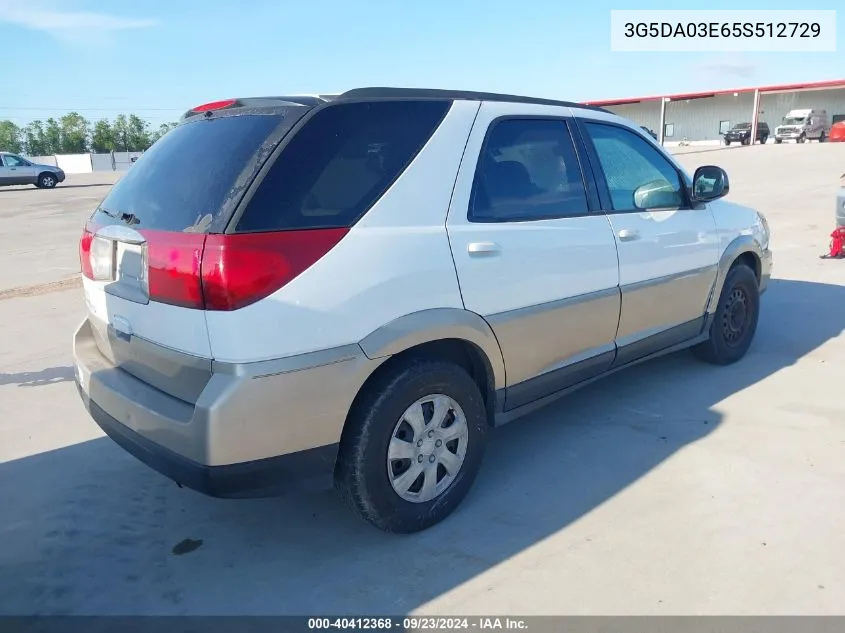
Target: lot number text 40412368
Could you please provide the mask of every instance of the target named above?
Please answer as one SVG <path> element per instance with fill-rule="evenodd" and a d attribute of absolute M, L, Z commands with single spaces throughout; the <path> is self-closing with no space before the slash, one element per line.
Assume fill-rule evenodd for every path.
<path fill-rule="evenodd" d="M 343 630 L 351 631 L 370 630 L 393 630 L 410 632 L 425 631 L 433 632 L 459 630 L 471 631 L 500 630 L 528 631 L 527 622 L 523 618 L 500 617 L 446 617 L 424 616 L 406 616 L 397 618 L 383 617 L 366 618 L 362 617 L 309 618 L 307 625 L 308 630 Z"/>

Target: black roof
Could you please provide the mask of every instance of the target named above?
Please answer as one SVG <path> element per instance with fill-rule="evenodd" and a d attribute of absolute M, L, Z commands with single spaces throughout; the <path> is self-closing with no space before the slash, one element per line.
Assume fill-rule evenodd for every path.
<path fill-rule="evenodd" d="M 451 100 L 490 101 L 571 107 L 611 113 L 604 108 L 573 102 L 504 94 L 482 92 L 432 89 L 381 87 L 366 87 L 349 90 L 340 94 L 271 96 L 233 99 L 231 104 L 220 108 L 214 111 L 245 108 L 256 109 L 269 109 L 294 106 L 315 107 L 332 101 L 360 101 L 383 100 Z M 201 115 L 210 116 L 210 112 L 195 112 L 192 108 L 183 115 L 183 120 Z"/>
<path fill-rule="evenodd" d="M 469 91 L 434 89 L 383 87 L 366 87 L 349 90 L 339 95 L 336 100 L 351 100 L 434 99 L 457 100 L 490 101 L 573 107 L 609 113 L 606 109 L 596 106 L 585 105 L 580 103 L 506 94 Z"/>

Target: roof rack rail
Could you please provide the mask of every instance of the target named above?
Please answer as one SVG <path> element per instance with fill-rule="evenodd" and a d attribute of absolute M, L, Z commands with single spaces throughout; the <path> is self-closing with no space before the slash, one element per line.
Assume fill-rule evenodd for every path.
<path fill-rule="evenodd" d="M 486 92 L 434 89 L 383 87 L 367 87 L 348 90 L 338 96 L 336 100 L 414 99 L 435 99 L 458 100 L 490 101 L 573 107 L 609 113 L 606 109 L 574 102 Z"/>

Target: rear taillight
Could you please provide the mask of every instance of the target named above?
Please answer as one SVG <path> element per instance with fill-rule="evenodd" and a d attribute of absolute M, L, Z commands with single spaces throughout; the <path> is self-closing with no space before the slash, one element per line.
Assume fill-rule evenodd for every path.
<path fill-rule="evenodd" d="M 238 309 L 268 296 L 288 283 L 315 263 L 337 244 L 349 230 L 343 228 L 278 232 L 239 234 L 213 234 L 207 236 L 202 261 L 202 282 L 206 309 L 226 311 Z"/>
<path fill-rule="evenodd" d="M 112 279 L 113 269 L 113 241 L 96 236 L 97 226 L 89 223 L 84 226 L 79 245 L 80 266 L 82 274 L 89 279 L 100 281 L 106 281 Z"/>
<path fill-rule="evenodd" d="M 94 235 L 92 230 L 87 224 L 83 229 L 79 244 L 79 255 L 81 271 L 84 276 L 90 279 L 93 279 L 93 271 L 91 266 L 90 257 L 91 245 Z"/>
<path fill-rule="evenodd" d="M 349 229 L 321 229 L 296 231 L 229 235 L 216 234 L 182 233 L 152 230 L 140 230 L 145 239 L 146 281 L 150 300 L 188 308 L 222 311 L 231 311 L 251 304 L 275 292 L 315 263 L 338 243 Z M 96 251 L 100 242 L 111 245 L 112 241 L 94 236 L 96 228 L 88 225 L 80 241 L 80 257 L 83 274 L 90 279 L 98 279 Z"/>
<path fill-rule="evenodd" d="M 202 309 L 204 305 L 201 278 L 201 262 L 206 235 L 199 233 L 184 233 L 150 230 L 140 230 L 146 241 L 147 279 L 150 300 L 184 307 Z"/>
<path fill-rule="evenodd" d="M 150 300 L 188 308 L 222 311 L 235 310 L 260 300 L 281 288 L 314 264 L 338 243 L 349 230 L 341 228 L 242 234 L 208 234 L 145 230 L 140 231 L 146 241 L 142 250 L 146 273 L 145 281 Z M 85 226 L 79 244 L 80 263 L 83 276 L 93 280 L 112 280 L 116 245 L 114 240 L 95 235 L 99 227 L 90 223 Z"/>

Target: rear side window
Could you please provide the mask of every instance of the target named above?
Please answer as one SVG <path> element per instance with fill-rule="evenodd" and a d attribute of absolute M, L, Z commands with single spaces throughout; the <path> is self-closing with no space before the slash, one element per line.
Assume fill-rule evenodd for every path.
<path fill-rule="evenodd" d="M 435 131 L 450 106 L 449 101 L 384 101 L 335 104 L 317 112 L 290 140 L 267 173 L 236 226 L 236 232 L 247 232 L 348 227 L 364 215 L 406 168 Z"/>
<path fill-rule="evenodd" d="M 506 119 L 493 124 L 481 152 L 475 178 L 468 217 L 472 222 L 511 222 L 573 217 L 588 213 L 588 204 L 581 170 L 567 123 L 563 120 L 521 119 Z"/>
<path fill-rule="evenodd" d="M 287 114 L 241 115 L 201 119 L 178 126 L 160 139 L 132 165 L 103 201 L 92 219 L 101 224 L 125 222 L 139 229 L 203 232 L 208 231 L 210 223 L 225 211 L 232 198 L 243 192 L 235 183 L 245 170 L 256 170 L 259 150 L 272 134 L 284 126 L 291 127 L 308 108 L 294 108 Z"/>

